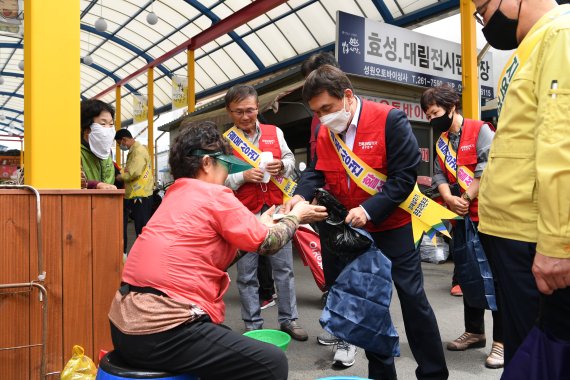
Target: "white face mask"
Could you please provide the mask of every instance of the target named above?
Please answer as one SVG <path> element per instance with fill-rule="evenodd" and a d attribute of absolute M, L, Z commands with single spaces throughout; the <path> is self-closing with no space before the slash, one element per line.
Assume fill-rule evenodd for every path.
<path fill-rule="evenodd" d="M 121 144 L 120 147 L 121 150 L 124 151 L 128 151 L 129 149 L 129 147 L 125 145 Z"/>
<path fill-rule="evenodd" d="M 325 126 L 334 133 L 337 134 L 341 133 L 348 128 L 348 124 L 351 118 L 351 112 L 346 110 L 346 96 L 343 99 L 343 107 L 341 110 L 323 116 L 319 118 L 321 125 Z"/>
<path fill-rule="evenodd" d="M 109 157 L 112 144 L 114 140 L 115 132 L 114 128 L 107 128 L 97 123 L 93 123 L 91 126 L 91 131 L 88 136 L 88 140 L 90 149 L 92 153 L 96 156 L 101 159 L 106 159 Z"/>

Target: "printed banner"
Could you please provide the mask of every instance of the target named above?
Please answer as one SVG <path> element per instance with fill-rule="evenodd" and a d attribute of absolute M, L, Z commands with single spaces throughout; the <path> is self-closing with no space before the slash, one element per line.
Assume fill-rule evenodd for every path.
<path fill-rule="evenodd" d="M 148 104 L 146 96 L 133 94 L 133 119 L 135 123 L 144 122 L 142 121 L 147 121 L 148 115 Z"/>
<path fill-rule="evenodd" d="M 188 78 L 174 75 L 172 77 L 172 110 L 183 108 L 187 106 L 188 88 Z"/>
<path fill-rule="evenodd" d="M 231 146 L 240 154 L 240 157 L 254 167 L 258 169 L 261 159 L 261 151 L 244 136 L 243 132 L 234 126 L 224 133 L 224 137 L 229 141 Z M 284 193 L 285 197 L 292 197 L 297 185 L 296 182 L 291 179 L 280 176 L 271 176 L 271 181 Z"/>
<path fill-rule="evenodd" d="M 403 28 L 339 11 L 337 17 L 336 55 L 341 69 L 345 72 L 371 78 L 426 87 L 434 87 L 443 84 L 447 84 L 461 92 L 462 86 L 461 48 L 460 44 L 429 36 Z M 492 58 L 492 54 L 487 52 L 480 63 L 479 72 L 481 87 L 481 97 L 491 99 L 495 97 Z"/>
<path fill-rule="evenodd" d="M 460 219 L 461 217 L 430 199 L 420 192 L 416 183 L 413 191 L 405 201 L 398 206 L 411 215 L 414 241 L 416 246 L 418 246 L 425 232 L 431 239 L 434 239 L 436 231 L 450 237 L 449 233 L 443 224 L 443 220 L 452 219 Z M 369 166 L 349 149 L 339 136 L 329 131 L 330 140 L 334 147 L 345 170 L 355 184 L 371 195 L 374 195 L 381 191 L 383 186 L 387 180 L 387 176 L 377 171 Z"/>

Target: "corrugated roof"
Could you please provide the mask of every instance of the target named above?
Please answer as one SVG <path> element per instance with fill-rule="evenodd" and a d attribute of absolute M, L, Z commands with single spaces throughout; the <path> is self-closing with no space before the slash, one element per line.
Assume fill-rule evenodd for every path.
<path fill-rule="evenodd" d="M 195 68 L 197 98 L 214 94 L 241 80 L 251 80 L 299 62 L 314 51 L 331 47 L 335 39 L 335 19 L 337 10 L 402 26 L 457 7 L 459 1 L 415 0 L 291 0 L 207 44 L 195 52 L 196 63 Z M 81 0 L 81 57 L 90 56 L 94 63 L 81 65 L 81 98 L 86 99 L 94 96 L 141 67 L 230 15 L 250 4 L 252 0 Z M 23 72 L 17 65 L 23 60 L 23 39 L 20 33 L 13 34 L 4 30 L 0 32 L 0 74 L 4 80 L 0 90 L 0 111 L 7 118 L 0 121 L 0 130 L 20 134 L 23 130 L 24 95 Z M 187 76 L 186 54 L 179 54 L 155 68 L 155 106 L 159 111 L 168 110 L 171 103 L 171 75 Z M 124 121 L 133 117 L 131 97 L 132 93 L 146 94 L 146 76 L 141 76 L 130 81 L 123 89 L 122 116 Z M 107 21 L 107 29 L 99 32 L 95 27 L 96 21 L 101 17 Z M 150 25 L 146 20 L 151 12 L 159 18 L 155 25 Z M 18 17 L 7 20 L 16 26 L 24 17 L 20 10 Z M 105 102 L 114 103 L 114 93 L 101 97 Z"/>

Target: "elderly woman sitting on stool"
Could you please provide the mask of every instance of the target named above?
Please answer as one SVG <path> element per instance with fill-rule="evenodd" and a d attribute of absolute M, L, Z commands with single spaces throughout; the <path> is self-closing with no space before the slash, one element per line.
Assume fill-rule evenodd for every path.
<path fill-rule="evenodd" d="M 247 169 L 249 165 L 233 156 L 214 123 L 204 122 L 189 127 L 181 132 L 171 149 L 169 162 L 175 182 L 168 190 L 161 204 L 131 249 L 122 276 L 123 285 L 114 298 L 109 315 L 115 351 L 129 364 L 137 367 L 179 373 L 191 373 L 203 379 L 286 379 L 288 371 L 287 359 L 282 351 L 275 346 L 246 337 L 220 325 L 224 319 L 225 308 L 223 297 L 230 283 L 226 270 L 239 256 L 237 249 L 267 255 L 275 253 L 293 236 L 299 224 L 325 219 L 326 208 L 302 202 L 278 222 L 272 222 L 273 206 L 258 220 L 234 195 L 224 184 L 227 174 Z"/>

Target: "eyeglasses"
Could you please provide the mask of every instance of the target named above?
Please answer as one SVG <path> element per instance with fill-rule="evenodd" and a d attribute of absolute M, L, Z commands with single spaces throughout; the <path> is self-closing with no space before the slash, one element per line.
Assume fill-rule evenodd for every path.
<path fill-rule="evenodd" d="M 231 110 L 229 111 L 239 117 L 241 117 L 245 114 L 246 116 L 250 117 L 256 114 L 258 110 L 258 108 L 249 108 L 245 110 L 237 109 L 239 110 Z"/>
<path fill-rule="evenodd" d="M 491 0 L 486 0 L 481 6 L 477 7 L 475 13 L 474 11 L 473 16 L 478 23 L 483 26 L 485 25 L 483 17 L 481 13 L 481 12 L 484 8 L 486 10 L 487 5 L 489 4 Z M 502 2 L 502 0 L 500 0 L 499 4 L 497 8 L 497 9 L 501 7 L 500 6 Z"/>

